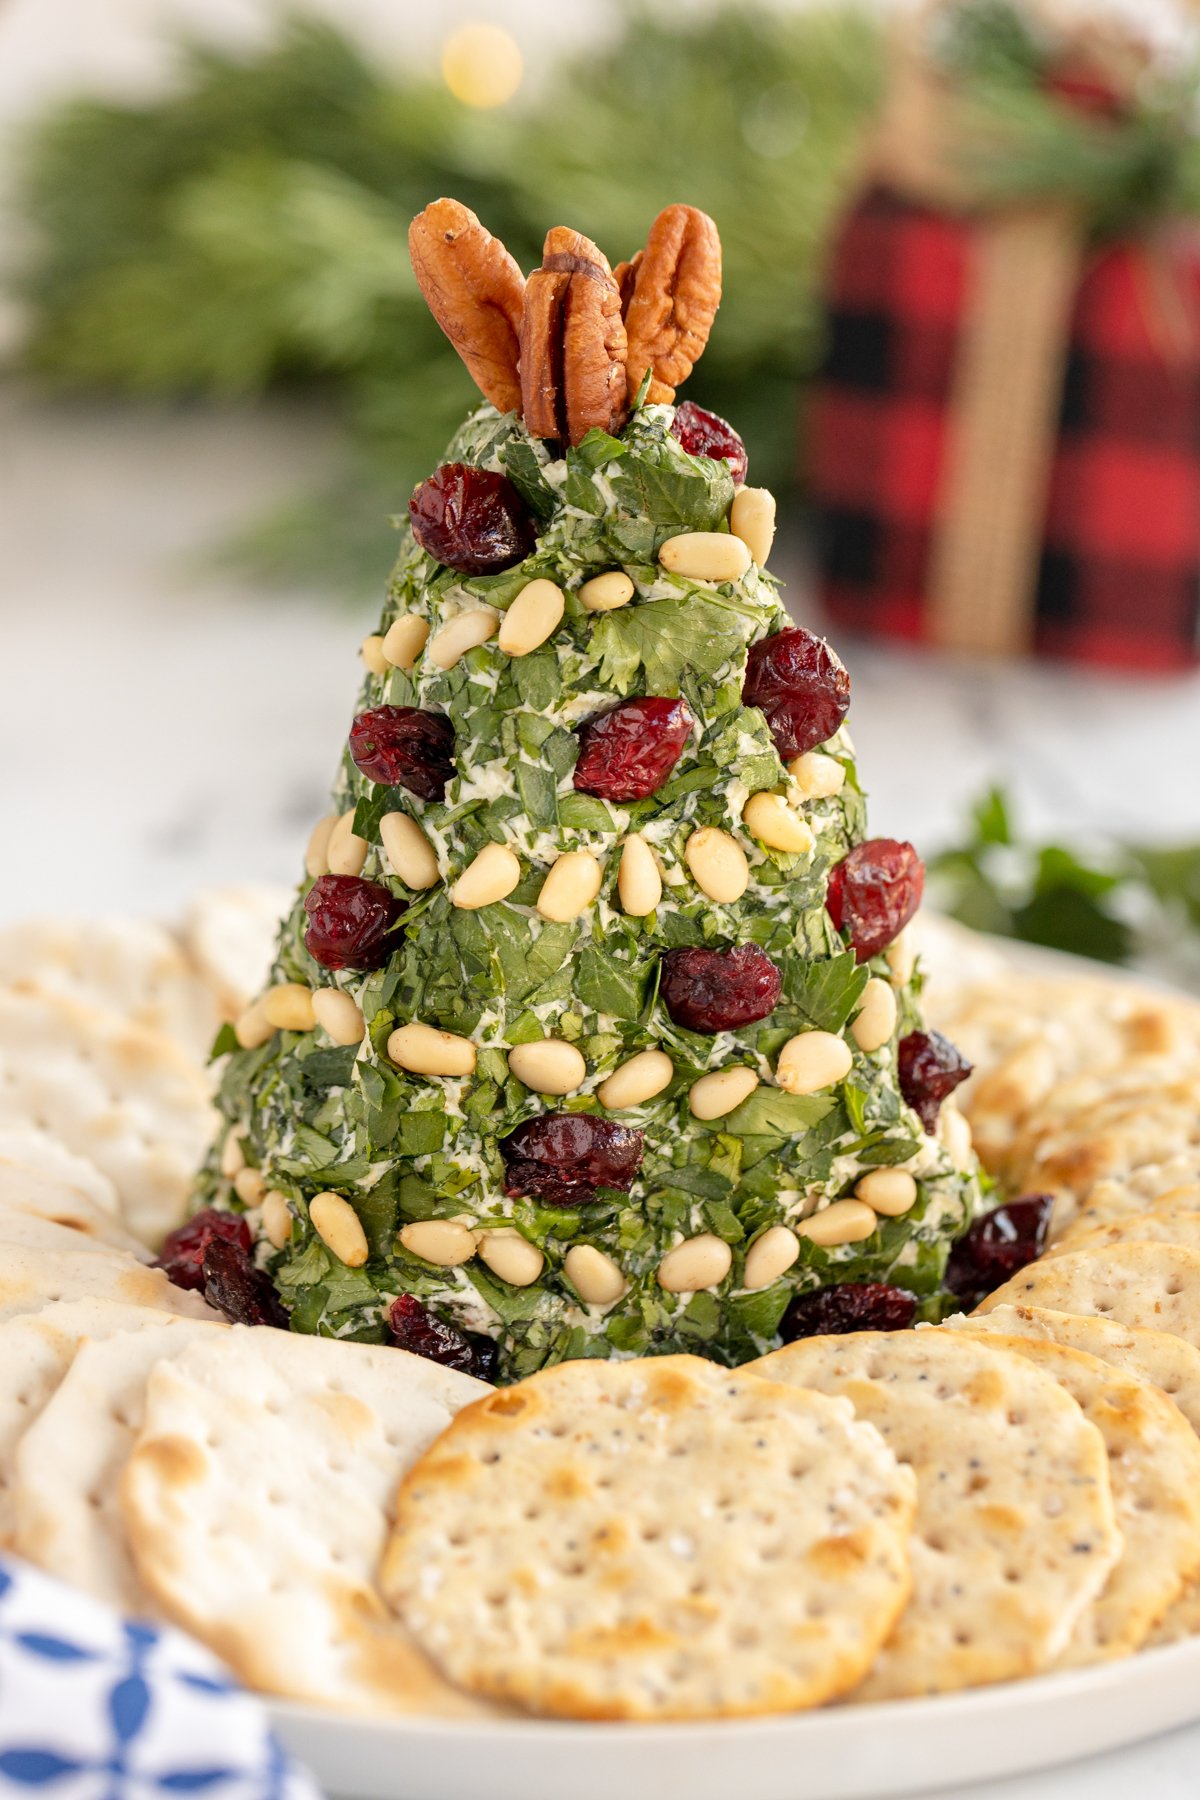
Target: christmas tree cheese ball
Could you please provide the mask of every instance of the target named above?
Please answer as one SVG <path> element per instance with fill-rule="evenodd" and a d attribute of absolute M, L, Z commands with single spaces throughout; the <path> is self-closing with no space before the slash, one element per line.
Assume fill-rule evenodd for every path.
<path fill-rule="evenodd" d="M 561 1358 L 694 1351 L 733 1365 L 807 1331 L 940 1316 L 948 1251 L 980 1210 L 981 1185 L 961 1116 L 938 1105 L 968 1070 L 949 1044 L 923 1029 L 904 928 L 921 900 L 922 866 L 910 844 L 871 838 L 846 721 L 850 681 L 828 645 L 790 622 L 768 573 L 775 503 L 747 482 L 746 449 L 725 422 L 674 396 L 705 344 L 720 294 L 720 244 L 711 220 L 685 205 L 665 209 L 639 255 L 614 271 L 592 241 L 558 227 L 530 280 L 464 206 L 442 199 L 413 222 L 412 259 L 428 301 L 485 395 L 416 494 L 332 793 L 307 849 L 306 876 L 282 928 L 271 983 L 229 1037 L 220 1100 L 226 1126 L 202 1182 L 203 1213 L 169 1249 L 232 1315 L 405 1347 L 507 1381 Z"/>

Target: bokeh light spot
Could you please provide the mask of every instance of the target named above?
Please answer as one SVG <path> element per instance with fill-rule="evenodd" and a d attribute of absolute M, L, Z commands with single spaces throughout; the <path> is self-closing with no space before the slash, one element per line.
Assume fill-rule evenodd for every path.
<path fill-rule="evenodd" d="M 515 39 L 502 27 L 482 22 L 467 23 L 454 31 L 444 45 L 441 62 L 442 75 L 452 94 L 464 104 L 478 108 L 499 107 L 514 97 L 521 83 L 524 69 L 522 53 Z"/>

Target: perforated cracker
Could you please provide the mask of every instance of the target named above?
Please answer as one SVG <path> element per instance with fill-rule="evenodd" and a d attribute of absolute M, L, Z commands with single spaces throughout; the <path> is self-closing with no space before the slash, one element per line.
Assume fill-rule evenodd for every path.
<path fill-rule="evenodd" d="M 96 1204 L 86 1193 L 62 1181 L 0 1158 L 0 1238 L 10 1242 L 35 1242 L 78 1250 L 94 1246 L 118 1249 L 149 1262 L 151 1254 L 123 1226 L 117 1216 Z"/>
<path fill-rule="evenodd" d="M 925 1331 L 857 1334 L 799 1340 L 752 1366 L 768 1374 L 850 1400 L 859 1416 L 875 1424 L 896 1454 L 918 1477 L 918 1510 L 912 1548 L 914 1595 L 873 1669 L 852 1697 L 864 1701 L 937 1693 L 1031 1674 L 1055 1662 L 1116 1563 L 1121 1548 L 1103 1439 L 1059 1383 L 1018 1355 L 975 1338 Z"/>
<path fill-rule="evenodd" d="M 975 1311 L 986 1315 L 1002 1305 L 1034 1306 L 1062 1312 L 1107 1317 L 1119 1324 L 1170 1333 L 1200 1348 L 1200 1251 L 1154 1242 L 1116 1244 L 1100 1250 L 1065 1253 L 1030 1264 L 991 1295 Z"/>
<path fill-rule="evenodd" d="M 157 1602 L 170 1616 L 212 1646 L 253 1687 L 354 1711 L 468 1716 L 485 1710 L 435 1674 L 373 1585 L 397 1481 L 463 1405 L 489 1390 L 476 1380 L 397 1350 L 237 1327 L 223 1337 L 195 1343 L 153 1370 L 146 1390 L 144 1426 L 124 1478 L 124 1515 L 138 1570 Z"/>
<path fill-rule="evenodd" d="M 748 1714 L 814 1706 L 843 1692 L 860 1677 L 897 1616 L 910 1587 L 907 1545 L 915 1487 L 873 1429 L 854 1420 L 848 1405 L 677 1355 L 640 1362 L 582 1361 L 558 1365 L 468 1408 L 408 1475 L 397 1498 L 396 1527 L 384 1564 L 383 1589 L 429 1655 L 461 1686 L 538 1712 L 572 1717 L 660 1719 Z"/>
<path fill-rule="evenodd" d="M 64 1250 L 9 1244 L 0 1258 L 0 1321 L 18 1314 L 36 1312 L 54 1302 L 93 1297 L 200 1319 L 217 1317 L 198 1294 L 175 1287 L 161 1270 L 147 1266 L 125 1252 L 106 1246 Z"/>

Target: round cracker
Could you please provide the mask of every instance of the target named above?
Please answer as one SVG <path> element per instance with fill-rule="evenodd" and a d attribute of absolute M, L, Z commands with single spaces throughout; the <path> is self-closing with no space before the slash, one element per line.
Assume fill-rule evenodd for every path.
<path fill-rule="evenodd" d="M 488 1710 L 448 1684 L 433 1670 L 373 1588 L 397 1480 L 464 1406 L 490 1390 L 477 1380 L 395 1349 L 238 1328 L 191 1344 L 153 1370 L 146 1386 L 143 1428 L 122 1485 L 124 1525 L 141 1579 L 163 1611 L 219 1653 L 250 1687 L 351 1711 L 476 1716 Z"/>
<path fill-rule="evenodd" d="M 272 966 L 281 920 L 287 916 L 293 898 L 289 890 L 248 885 L 205 890 L 195 897 L 188 911 L 182 934 L 184 948 L 223 1015 L 232 1021 L 263 990 Z"/>
<path fill-rule="evenodd" d="M 62 1184 L 77 1191 L 101 1210 L 115 1217 L 119 1212 L 118 1196 L 112 1182 L 90 1160 L 75 1154 L 53 1135 L 29 1125 L 0 1128 L 0 1163 L 14 1166 Z"/>
<path fill-rule="evenodd" d="M 1200 1349 L 1167 1332 L 1123 1325 L 1111 1318 L 1069 1314 L 1040 1307 L 1003 1305 L 984 1315 L 952 1317 L 943 1322 L 946 1328 L 965 1331 L 982 1331 L 1043 1340 L 1079 1350 L 1150 1381 L 1170 1397 L 1196 1433 L 1200 1436 Z"/>
<path fill-rule="evenodd" d="M 1057 1667 L 1080 1667 L 1130 1654 L 1142 1644 L 1200 1570 L 1200 1441 L 1180 1409 L 1149 1381 L 1075 1348 L 1022 1335 L 990 1335 L 991 1319 L 972 1321 L 975 1329 L 989 1330 L 988 1341 L 1025 1357 L 1060 1383 L 1100 1432 L 1105 1442 L 1115 1511 L 1123 1542 L 1120 1557 L 1100 1594 L 1079 1618 Z"/>
<path fill-rule="evenodd" d="M 174 938 L 148 920 L 113 918 L 78 920 L 29 920 L 0 927 L 0 985 L 22 990 L 50 991 L 120 1016 L 173 1038 L 197 1062 L 205 1061 L 221 1019 L 212 996 Z"/>
<path fill-rule="evenodd" d="M 55 994 L 21 994 L 0 990 L 0 1127 L 30 1125 L 52 1132 L 68 1149 L 93 1161 L 116 1185 L 125 1221 L 136 1236 L 153 1247 L 184 1218 L 193 1175 L 211 1139 L 215 1121 L 204 1076 L 177 1045 L 165 1036 Z"/>
<path fill-rule="evenodd" d="M 1118 1180 L 1104 1180 L 1097 1183 L 1063 1232 L 1051 1239 L 1051 1247 L 1057 1251 L 1068 1233 L 1084 1233 L 1097 1226 L 1115 1223 L 1132 1218 L 1146 1210 L 1149 1200 L 1129 1178 Z M 1152 1204 L 1156 1213 L 1164 1214 L 1176 1211 L 1200 1211 L 1200 1184 L 1186 1181 L 1153 1196 Z"/>
<path fill-rule="evenodd" d="M 639 1362 L 584 1361 L 561 1364 L 467 1408 L 405 1479 L 396 1501 L 396 1525 L 383 1568 L 383 1590 L 427 1653 L 461 1686 L 540 1713 L 585 1718 L 665 1719 L 743 1715 L 811 1707 L 848 1690 L 868 1666 L 907 1598 L 915 1485 L 871 1428 L 855 1420 L 849 1406 L 682 1355 Z"/>
<path fill-rule="evenodd" d="M 911 1333 L 873 1332 L 798 1340 L 751 1366 L 776 1378 L 850 1399 L 859 1417 L 872 1421 L 918 1479 L 918 1510 L 912 1548 L 914 1595 L 874 1667 L 852 1697 L 861 1702 L 937 1693 L 1028 1675 L 1053 1664 L 1066 1647 L 1077 1621 L 1101 1590 L 1121 1552 L 1104 1445 L 1100 1434 L 1055 1380 L 1015 1353 L 975 1339 L 923 1330 Z"/>
<path fill-rule="evenodd" d="M 1200 1250 L 1200 1210 L 1182 1209 L 1162 1204 L 1106 1222 L 1081 1222 L 1078 1218 L 1046 1251 L 1046 1257 L 1086 1250 L 1101 1250 L 1115 1244 L 1126 1242 L 1155 1242 L 1172 1244 Z"/>
<path fill-rule="evenodd" d="M 1107 1317 L 1119 1324 L 1170 1333 L 1200 1348 L 1200 1251 L 1154 1242 L 1116 1244 L 1103 1250 L 1079 1251 L 1043 1259 L 1029 1265 L 993 1293 L 975 1311 L 987 1315 L 1000 1306 L 1036 1306 L 1060 1312 Z"/>
<path fill-rule="evenodd" d="M 22 1228 L 35 1225 L 48 1227 L 60 1235 L 60 1247 L 80 1249 L 95 1245 L 119 1249 L 147 1261 L 150 1253 L 122 1225 L 113 1213 L 97 1205 L 86 1193 L 61 1181 L 0 1158 L 0 1235 L 9 1241 L 31 1241 Z"/>
<path fill-rule="evenodd" d="M 146 1309 L 202 1319 L 218 1318 L 199 1294 L 174 1286 L 160 1269 L 147 1266 L 123 1251 L 106 1247 L 52 1249 L 30 1245 L 8 1245 L 0 1259 L 0 1321 L 24 1313 L 37 1312 L 51 1303 L 82 1298 L 105 1299 Z"/>

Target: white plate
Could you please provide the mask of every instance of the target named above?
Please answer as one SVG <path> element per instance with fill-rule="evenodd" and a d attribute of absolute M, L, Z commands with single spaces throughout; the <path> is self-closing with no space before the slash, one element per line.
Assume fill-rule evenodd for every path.
<path fill-rule="evenodd" d="M 659 1800 L 677 1794 L 693 1800 L 880 1800 L 1021 1774 L 1111 1750 L 1200 1719 L 1200 1642 L 1200 1638 L 1109 1664 L 936 1698 L 824 1710 L 761 1720 L 668 1725 L 601 1725 L 518 1720 L 479 1725 L 433 1721 L 356 1719 L 286 1702 L 270 1706 L 283 1742 L 310 1767 L 328 1794 L 364 1800 L 564 1800 Z M 1122 978 L 1127 973 L 1051 950 L 972 934 L 979 957 L 973 978 L 1010 966 L 1036 972 Z M 958 928 L 935 919 L 923 949 L 935 966 L 959 961 Z"/>
<path fill-rule="evenodd" d="M 761 1720 L 673 1725 L 572 1724 L 521 1720 L 494 1724 L 349 1718 L 283 1702 L 271 1706 L 272 1719 L 285 1744 L 309 1766 L 328 1793 L 368 1800 L 625 1800 L 660 1800 L 673 1793 L 694 1800 L 875 1800 L 1014 1775 L 1110 1750 L 1200 1718 L 1200 1643 L 1198 1639 L 1104 1665 L 936 1698 L 832 1709 Z"/>

